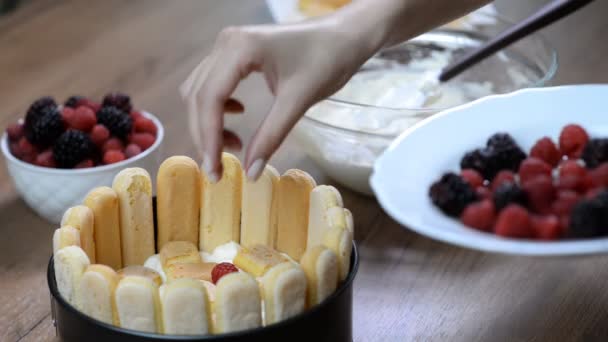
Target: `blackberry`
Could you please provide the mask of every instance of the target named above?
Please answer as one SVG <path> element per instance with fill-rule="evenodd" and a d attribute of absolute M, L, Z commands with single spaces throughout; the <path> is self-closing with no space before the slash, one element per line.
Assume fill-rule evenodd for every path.
<path fill-rule="evenodd" d="M 75 95 L 73 96 L 71 96 L 65 101 L 64 106 L 72 108 L 77 108 L 78 103 L 85 98 L 83 96 Z"/>
<path fill-rule="evenodd" d="M 568 236 L 574 238 L 588 238 L 608 235 L 608 216 L 606 212 L 607 208 L 604 202 L 595 198 L 588 200 L 583 200 L 575 204 L 571 212 L 569 225 Z"/>
<path fill-rule="evenodd" d="M 506 133 L 496 133 L 489 138 L 486 145 L 492 158 L 492 163 L 498 170 L 507 169 L 516 172 L 518 169 L 520 164 L 526 157 L 526 153 L 521 149 L 510 135 Z"/>
<path fill-rule="evenodd" d="M 125 140 L 131 131 L 132 127 L 132 120 L 130 116 L 121 110 L 115 107 L 111 106 L 107 106 L 101 108 L 97 113 L 97 119 L 99 124 L 103 124 L 111 133 L 113 135 L 121 139 Z"/>
<path fill-rule="evenodd" d="M 25 119 L 25 124 L 24 122 L 25 127 L 31 127 L 40 117 L 44 115 L 46 110 L 49 108 L 57 108 L 57 104 L 53 98 L 48 96 L 40 98 L 32 103 L 29 108 L 26 114 Z"/>
<path fill-rule="evenodd" d="M 72 168 L 82 161 L 92 157 L 93 153 L 93 144 L 88 135 L 83 132 L 75 130 L 68 130 L 61 135 L 57 140 L 53 148 L 53 156 L 59 168 Z"/>
<path fill-rule="evenodd" d="M 132 108 L 131 101 L 129 96 L 121 93 L 111 93 L 106 95 L 103 99 L 102 106 L 104 107 L 108 107 L 110 106 L 115 107 L 123 111 L 127 114 L 131 113 Z"/>
<path fill-rule="evenodd" d="M 440 180 L 432 184 L 429 190 L 429 195 L 433 203 L 447 215 L 455 217 L 460 215 L 466 206 L 478 199 L 477 195 L 473 188 L 459 176 L 451 172 L 443 175 Z"/>
<path fill-rule="evenodd" d="M 486 149 L 476 149 L 469 152 L 464 155 L 460 163 L 461 169 L 473 169 L 477 171 L 486 179 L 492 179 L 495 173 L 499 171 L 495 169 L 491 162 L 491 158 L 490 151 Z"/>
<path fill-rule="evenodd" d="M 590 139 L 585 146 L 582 152 L 581 158 L 585 161 L 586 167 L 590 168 L 594 168 L 598 166 L 602 163 L 608 161 L 608 138 L 596 139 Z"/>
<path fill-rule="evenodd" d="M 517 145 L 514 139 L 507 133 L 497 133 L 493 135 L 487 140 L 486 146 L 491 149 L 497 148 L 501 149 L 506 147 L 510 147 L 517 146 Z"/>
<path fill-rule="evenodd" d="M 512 203 L 518 204 L 526 208 L 528 201 L 527 194 L 515 183 L 508 182 L 500 185 L 495 191 L 493 195 L 493 200 L 495 205 L 496 211 L 499 211 L 508 205 Z"/>
<path fill-rule="evenodd" d="M 29 124 L 24 127 L 27 140 L 35 145 L 43 148 L 52 145 L 55 141 L 64 131 L 64 125 L 61 114 L 57 107 L 44 107 L 36 112 L 36 120 L 30 120 Z"/>

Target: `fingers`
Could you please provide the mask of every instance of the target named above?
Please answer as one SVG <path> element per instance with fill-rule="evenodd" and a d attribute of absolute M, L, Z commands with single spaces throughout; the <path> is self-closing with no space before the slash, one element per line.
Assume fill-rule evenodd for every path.
<path fill-rule="evenodd" d="M 308 99 L 310 94 L 302 89 L 289 89 L 292 87 L 285 86 L 277 96 L 269 114 L 264 120 L 254 135 L 248 147 L 245 160 L 246 176 L 251 180 L 257 180 L 263 171 L 267 162 L 272 155 L 279 147 L 289 132 L 304 113 L 308 105 L 308 101 L 300 99 Z"/>

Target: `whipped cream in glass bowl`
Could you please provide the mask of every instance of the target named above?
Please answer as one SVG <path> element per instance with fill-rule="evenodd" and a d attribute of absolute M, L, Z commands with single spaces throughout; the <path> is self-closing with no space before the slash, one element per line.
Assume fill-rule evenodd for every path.
<path fill-rule="evenodd" d="M 557 56 L 555 51 L 540 35 L 532 35 L 495 54 L 446 83 L 438 83 L 437 77 L 443 68 L 505 29 L 512 24 L 499 17 L 492 16 L 493 25 L 483 25 L 469 29 L 457 29 L 443 28 L 426 33 L 407 42 L 381 51 L 364 64 L 345 86 L 333 95 L 311 107 L 296 126 L 294 134 L 307 154 L 331 177 L 339 183 L 360 193 L 373 195 L 368 182 L 375 161 L 397 136 L 412 125 L 443 110 L 455 107 L 489 95 L 505 93 L 528 87 L 541 87 L 547 85 L 557 70 Z M 438 143 L 444 143 L 450 137 L 438 137 Z"/>

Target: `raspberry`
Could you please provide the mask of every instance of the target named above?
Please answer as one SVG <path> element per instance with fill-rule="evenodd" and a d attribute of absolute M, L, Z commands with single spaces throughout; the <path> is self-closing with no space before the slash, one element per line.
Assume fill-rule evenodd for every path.
<path fill-rule="evenodd" d="M 24 134 L 24 127 L 23 123 L 19 122 L 7 126 L 6 131 L 7 135 L 10 141 L 18 141 Z"/>
<path fill-rule="evenodd" d="M 137 145 L 144 151 L 153 145 L 156 139 L 152 134 L 146 133 L 136 133 L 131 136 L 130 142 L 135 144 Z"/>
<path fill-rule="evenodd" d="M 594 168 L 600 165 L 601 163 L 608 162 L 608 139 L 604 138 L 605 139 L 592 139 L 588 141 L 583 150 L 581 156 L 587 168 Z"/>
<path fill-rule="evenodd" d="M 551 208 L 552 213 L 561 217 L 564 216 L 569 216 L 574 205 L 579 201 L 580 197 L 576 192 L 569 190 L 562 190 L 557 193 L 556 200 L 552 203 Z"/>
<path fill-rule="evenodd" d="M 131 143 L 125 149 L 125 155 L 127 158 L 131 158 L 137 155 L 142 152 L 142 150 L 138 145 Z"/>
<path fill-rule="evenodd" d="M 75 108 L 82 106 L 88 107 L 89 108 L 95 113 L 97 113 L 101 108 L 101 104 L 86 98 L 83 98 L 79 100 L 76 105 Z"/>
<path fill-rule="evenodd" d="M 79 106 L 75 111 L 73 115 L 69 116 L 67 123 L 69 128 L 79 130 L 85 132 L 89 132 L 96 124 L 97 120 L 94 112 L 89 108 L 85 106 Z"/>
<path fill-rule="evenodd" d="M 123 112 L 119 108 L 108 106 L 110 107 L 102 107 L 97 113 L 97 117 L 98 123 L 102 124 L 107 127 L 111 134 L 121 139 L 126 139 L 132 128 L 132 121 L 131 117 Z"/>
<path fill-rule="evenodd" d="M 80 131 L 74 130 L 68 130 L 59 137 L 56 143 L 53 147 L 53 156 L 59 168 L 72 168 L 77 164 L 83 160 L 91 157 L 94 146 L 88 135 Z"/>
<path fill-rule="evenodd" d="M 118 150 L 109 150 L 103 154 L 103 163 L 106 164 L 111 164 L 116 163 L 122 161 L 126 159 L 124 153 Z"/>
<path fill-rule="evenodd" d="M 73 122 L 74 121 L 75 113 L 75 109 L 70 107 L 64 107 L 61 112 L 62 118 L 65 124 L 66 123 L 69 127 L 69 122 Z"/>
<path fill-rule="evenodd" d="M 478 198 L 483 199 L 492 199 L 492 197 L 493 195 L 491 190 L 486 187 L 482 186 L 476 188 L 476 191 Z"/>
<path fill-rule="evenodd" d="M 126 114 L 130 113 L 132 108 L 131 101 L 129 96 L 121 93 L 111 93 L 104 96 L 102 103 L 102 107 L 114 107 L 119 109 Z"/>
<path fill-rule="evenodd" d="M 224 275 L 231 273 L 238 272 L 238 269 L 231 263 L 225 262 L 224 262 L 217 264 L 212 270 L 212 281 L 215 285 Z"/>
<path fill-rule="evenodd" d="M 153 121 L 147 118 L 143 117 L 139 118 L 134 121 L 134 127 L 136 132 L 141 133 L 149 133 L 155 136 L 156 136 L 157 132 L 157 128 Z"/>
<path fill-rule="evenodd" d="M 78 107 L 80 102 L 81 101 L 85 99 L 83 96 L 75 95 L 74 96 L 70 96 L 64 103 L 64 107 L 67 108 L 72 108 L 74 109 Z"/>
<path fill-rule="evenodd" d="M 575 175 L 566 175 L 560 177 L 557 182 L 557 188 L 560 190 L 571 190 L 579 192 L 583 192 L 588 188 L 585 182 L 585 178 Z"/>
<path fill-rule="evenodd" d="M 509 170 L 503 170 L 499 172 L 498 172 L 494 179 L 492 180 L 490 188 L 494 191 L 501 185 L 505 183 L 515 183 L 515 176 L 513 172 Z"/>
<path fill-rule="evenodd" d="M 50 149 L 41 153 L 36 157 L 35 164 L 39 166 L 44 167 L 54 168 L 56 167 L 56 163 L 53 157 L 53 153 L 51 149 Z"/>
<path fill-rule="evenodd" d="M 37 153 L 32 153 L 34 154 L 26 154 L 22 155 L 22 156 L 21 160 L 27 163 L 31 164 L 35 164 L 35 162 L 37 157 Z"/>
<path fill-rule="evenodd" d="M 20 149 L 19 144 L 19 142 L 10 142 L 9 147 L 10 151 L 12 154 L 14 156 L 19 159 L 21 159 L 23 155 L 23 154 Z"/>
<path fill-rule="evenodd" d="M 460 215 L 467 205 L 477 200 L 477 195 L 472 187 L 459 176 L 453 173 L 446 173 L 441 178 L 441 179 L 432 184 L 429 190 L 429 195 L 433 203 L 447 215 L 455 217 Z"/>
<path fill-rule="evenodd" d="M 497 188 L 493 195 L 493 200 L 496 210 L 500 211 L 509 204 L 514 203 L 524 206 L 526 206 L 528 202 L 528 198 L 527 195 L 517 184 L 508 182 L 501 185 Z"/>
<path fill-rule="evenodd" d="M 87 159 L 79 163 L 75 166 L 76 169 L 87 168 L 93 167 L 94 166 L 94 162 L 90 159 Z"/>
<path fill-rule="evenodd" d="M 559 147 L 562 154 L 567 156 L 570 158 L 576 158 L 580 157 L 583 150 L 589 139 L 589 137 L 587 133 L 581 126 L 573 124 L 565 126 L 562 130 L 559 137 Z"/>
<path fill-rule="evenodd" d="M 529 214 L 526 209 L 516 204 L 510 204 L 499 213 L 494 229 L 495 233 L 500 236 L 516 238 L 529 238 L 534 236 L 534 232 L 531 227 Z"/>
<path fill-rule="evenodd" d="M 552 140 L 548 137 L 543 137 L 535 143 L 530 152 L 530 156 L 538 158 L 544 161 L 552 166 L 556 166 L 559 162 L 561 160 L 562 156 L 560 152 Z"/>
<path fill-rule="evenodd" d="M 104 126 L 100 124 L 96 124 L 91 131 L 90 135 L 91 139 L 95 145 L 99 146 L 103 146 L 104 143 L 109 139 L 110 135 L 110 133 L 108 129 Z"/>
<path fill-rule="evenodd" d="M 526 192 L 530 206 L 536 213 L 545 214 L 551 212 L 551 205 L 555 197 L 555 189 L 551 177 L 540 175 L 523 183 L 522 188 Z"/>
<path fill-rule="evenodd" d="M 144 117 L 142 113 L 138 111 L 131 111 L 130 115 L 132 119 L 134 122 L 138 119 Z"/>
<path fill-rule="evenodd" d="M 596 167 L 596 168 L 589 171 L 589 177 L 591 178 L 592 182 L 592 186 L 608 186 L 608 162 L 605 162 Z"/>
<path fill-rule="evenodd" d="M 562 230 L 560 226 L 560 222 L 557 216 L 553 215 L 542 216 L 532 215 L 530 218 L 530 224 L 532 229 L 535 233 L 535 237 L 540 240 L 556 240 L 560 237 Z"/>
<path fill-rule="evenodd" d="M 537 158 L 533 157 L 529 157 L 524 160 L 521 164 L 519 169 L 519 173 L 520 181 L 522 184 L 531 179 L 537 176 L 541 175 L 545 175 L 551 178 L 552 170 L 550 165 L 543 161 Z"/>
<path fill-rule="evenodd" d="M 18 142 L 19 150 L 20 151 L 22 155 L 31 155 L 37 153 L 37 149 L 34 145 L 30 143 L 26 137 L 22 137 Z"/>
<path fill-rule="evenodd" d="M 487 199 L 482 201 L 469 204 L 464 210 L 460 218 L 463 224 L 484 231 L 490 231 L 494 223 L 495 217 L 495 211 L 493 202 Z"/>
<path fill-rule="evenodd" d="M 124 146 L 121 140 L 117 138 L 114 137 L 109 139 L 102 145 L 102 152 L 106 152 L 112 150 L 122 151 L 124 148 Z"/>
<path fill-rule="evenodd" d="M 566 161 L 565 161 L 559 165 L 559 175 L 560 177 L 570 175 L 574 175 L 576 176 L 583 177 L 587 174 L 587 170 L 577 162 L 574 160 L 568 160 Z"/>
<path fill-rule="evenodd" d="M 476 188 L 483 185 L 483 178 L 476 170 L 470 169 L 465 169 L 461 171 L 461 177 L 470 185 L 475 188 Z"/>

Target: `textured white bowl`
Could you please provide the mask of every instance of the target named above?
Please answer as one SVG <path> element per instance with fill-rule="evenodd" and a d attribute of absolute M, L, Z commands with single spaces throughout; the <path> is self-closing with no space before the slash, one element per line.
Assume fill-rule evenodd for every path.
<path fill-rule="evenodd" d="M 8 171 L 18 192 L 31 209 L 45 219 L 58 225 L 63 214 L 69 207 L 80 204 L 91 189 L 98 186 L 111 186 L 114 176 L 121 170 L 127 167 L 141 167 L 155 173 L 160 163 L 161 153 L 160 149 L 164 136 L 164 129 L 160 121 L 152 114 L 143 111 L 143 115 L 153 120 L 158 129 L 156 141 L 151 147 L 134 157 L 114 164 L 83 169 L 58 169 L 42 167 L 24 162 L 13 156 L 9 149 L 8 138 L 6 134 L 2 135 L 1 149 L 6 161 Z M 152 179 L 155 179 L 155 175 L 151 173 Z"/>
<path fill-rule="evenodd" d="M 472 229 L 445 215 L 433 205 L 428 195 L 429 186 L 446 171 L 459 171 L 459 161 L 465 152 L 483 145 L 489 136 L 499 131 L 510 133 L 526 152 L 538 139 L 547 135 L 556 141 L 563 126 L 570 123 L 577 123 L 583 126 L 591 136 L 608 137 L 608 109 L 605 102 L 608 97 L 608 85 L 581 85 L 536 89 L 527 89 L 504 95 L 491 96 L 441 113 L 423 121 L 402 134 L 375 163 L 371 181 L 371 185 L 383 209 L 393 218 L 406 227 L 428 237 L 451 244 L 482 251 L 522 255 L 557 256 L 599 253 L 608 253 L 608 237 L 600 238 L 543 242 L 534 240 L 510 239 Z"/>

